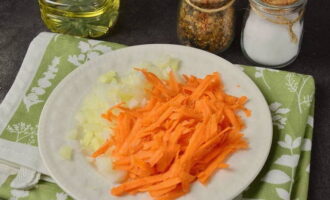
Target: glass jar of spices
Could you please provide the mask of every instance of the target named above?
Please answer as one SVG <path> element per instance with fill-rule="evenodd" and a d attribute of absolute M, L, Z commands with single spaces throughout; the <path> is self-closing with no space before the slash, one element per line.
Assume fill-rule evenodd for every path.
<path fill-rule="evenodd" d="M 219 53 L 225 51 L 229 47 L 232 42 L 234 35 L 235 17 L 234 8 L 234 4 L 235 0 L 181 0 L 180 4 L 177 28 L 177 32 L 179 40 L 182 44 L 195 47 L 209 51 L 215 53 Z"/>
<path fill-rule="evenodd" d="M 241 47 L 245 56 L 254 63 L 268 67 L 278 68 L 286 66 L 293 62 L 299 54 L 303 32 L 303 18 L 305 7 L 307 0 L 250 0 L 250 9 L 247 11 L 243 25 L 241 41 Z"/>

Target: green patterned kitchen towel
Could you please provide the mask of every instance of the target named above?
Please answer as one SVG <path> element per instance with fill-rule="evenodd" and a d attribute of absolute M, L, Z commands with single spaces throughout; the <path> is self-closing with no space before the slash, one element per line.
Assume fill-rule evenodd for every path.
<path fill-rule="evenodd" d="M 52 200 L 66 200 L 71 198 L 54 183 L 50 177 L 46 176 L 48 172 L 44 167 L 39 156 L 37 140 L 37 126 L 41 111 L 49 95 L 56 86 L 65 76 L 85 62 L 106 53 L 125 46 L 108 42 L 92 40 L 51 33 L 40 33 L 31 43 L 15 82 L 0 106 L 0 167 L 0 199 L 31 200 L 47 199 Z M 311 151 L 311 142 L 313 130 L 314 94 L 315 89 L 314 81 L 311 76 L 276 70 L 237 65 L 243 71 L 253 80 L 263 93 L 269 105 L 272 115 L 274 130 L 273 142 L 270 154 L 266 164 L 257 178 L 237 199 L 290 200 L 306 200 L 309 180 L 309 170 Z"/>

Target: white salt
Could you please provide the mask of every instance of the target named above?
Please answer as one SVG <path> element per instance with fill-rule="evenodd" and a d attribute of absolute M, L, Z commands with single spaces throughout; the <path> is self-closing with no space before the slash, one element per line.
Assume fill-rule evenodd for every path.
<path fill-rule="evenodd" d="M 289 33 L 288 25 L 278 24 L 269 21 L 256 14 L 254 10 L 251 10 L 246 23 L 243 34 L 243 43 L 245 51 L 249 58 L 253 60 L 258 63 L 270 66 L 276 66 L 281 65 L 286 63 L 292 59 L 298 54 L 299 50 L 299 43 L 303 27 L 302 23 L 298 22 L 294 23 L 292 28 L 297 37 L 297 43 L 293 42 Z M 285 17 L 291 20 L 297 19 L 298 14 L 292 14 Z"/>

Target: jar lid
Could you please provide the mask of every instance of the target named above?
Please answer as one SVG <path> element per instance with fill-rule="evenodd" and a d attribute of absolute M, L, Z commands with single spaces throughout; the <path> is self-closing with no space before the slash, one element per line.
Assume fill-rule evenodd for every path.
<path fill-rule="evenodd" d="M 290 5 L 295 3 L 299 0 L 261 0 L 264 2 L 271 5 L 282 6 L 286 5 Z"/>

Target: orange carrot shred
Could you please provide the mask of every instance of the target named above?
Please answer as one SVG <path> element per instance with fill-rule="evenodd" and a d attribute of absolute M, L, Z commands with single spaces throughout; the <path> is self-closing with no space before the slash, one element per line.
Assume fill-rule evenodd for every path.
<path fill-rule="evenodd" d="M 104 154 L 109 148 L 111 146 L 112 142 L 111 140 L 107 140 L 104 144 L 91 155 L 91 157 L 95 158 L 99 156 L 100 155 Z"/>

